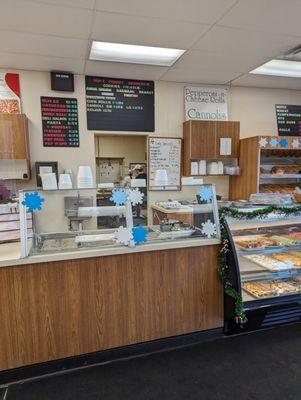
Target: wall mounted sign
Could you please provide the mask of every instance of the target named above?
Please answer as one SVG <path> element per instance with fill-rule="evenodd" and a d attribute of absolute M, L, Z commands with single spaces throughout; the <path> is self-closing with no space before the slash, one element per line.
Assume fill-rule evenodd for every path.
<path fill-rule="evenodd" d="M 152 137 L 148 137 L 148 185 L 150 190 L 181 190 L 181 153 L 182 139 L 178 138 Z M 156 180 L 156 171 L 163 170 L 167 171 L 168 185 L 162 187 L 157 185 Z"/>
<path fill-rule="evenodd" d="M 283 105 L 275 104 L 276 111 L 278 130 L 278 134 L 281 136 L 301 136 L 301 105 Z"/>
<path fill-rule="evenodd" d="M 45 97 L 41 97 L 42 126 L 43 128 L 43 143 L 44 147 L 79 147 L 78 109 L 77 104 L 77 99 L 73 98 Z"/>
<path fill-rule="evenodd" d="M 55 71 L 51 72 L 51 90 L 60 91 L 74 92 L 74 76 L 72 73 L 64 72 L 53 72 Z"/>
<path fill-rule="evenodd" d="M 186 120 L 210 120 L 214 121 L 223 120 L 228 120 L 228 105 L 227 101 L 228 97 L 228 89 L 224 88 L 215 88 L 193 87 L 185 87 L 184 90 L 185 112 L 185 116 Z"/>
<path fill-rule="evenodd" d="M 88 130 L 103 131 L 129 131 L 150 132 L 154 131 L 154 81 L 132 80 L 86 76 L 86 97 L 87 119 Z"/>
<path fill-rule="evenodd" d="M 13 73 L 0 73 L 0 113 L 21 113 L 20 93 L 20 89 L 19 74 Z"/>

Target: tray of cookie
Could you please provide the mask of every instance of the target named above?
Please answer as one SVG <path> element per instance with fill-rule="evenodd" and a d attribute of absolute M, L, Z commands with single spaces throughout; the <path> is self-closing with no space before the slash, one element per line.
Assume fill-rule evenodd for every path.
<path fill-rule="evenodd" d="M 276 235 L 270 236 L 270 239 L 274 240 L 280 246 L 288 246 L 286 247 L 296 246 L 301 244 L 301 237 L 296 236 L 292 236 L 292 235 L 296 235 L 296 232 L 295 234 L 281 235 Z"/>
<path fill-rule="evenodd" d="M 293 268 L 298 269 L 300 269 L 301 267 L 301 253 L 299 252 L 287 251 L 289 252 L 276 253 L 271 255 L 273 259 L 274 259 L 281 262 L 287 263 L 291 263 L 293 264 Z"/>
<path fill-rule="evenodd" d="M 234 237 L 234 241 L 238 248 L 244 251 L 251 251 L 255 249 L 274 248 L 279 247 L 279 245 L 277 241 L 267 236 L 261 235 L 249 235 L 251 236 Z"/>
<path fill-rule="evenodd" d="M 301 281 L 297 279 L 287 278 L 289 279 L 275 280 L 268 280 L 253 282 L 244 282 L 242 285 L 243 289 L 247 292 L 252 296 L 259 299 L 271 297 L 275 297 L 298 293 L 301 292 Z"/>
<path fill-rule="evenodd" d="M 294 268 L 294 263 L 290 260 L 283 260 L 277 259 L 273 257 L 275 255 L 273 254 L 278 255 L 279 253 L 274 253 L 270 255 L 256 254 L 242 256 L 246 259 L 270 271 L 271 272 L 277 272 L 282 271 L 289 270 Z M 301 258 L 300 261 L 301 263 Z"/>

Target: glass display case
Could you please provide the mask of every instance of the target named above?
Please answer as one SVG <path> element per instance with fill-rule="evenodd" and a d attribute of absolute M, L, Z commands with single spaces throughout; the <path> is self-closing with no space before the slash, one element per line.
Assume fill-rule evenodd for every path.
<path fill-rule="evenodd" d="M 283 322 L 289 322 L 300 318 L 301 312 L 299 305 L 301 301 L 301 214 L 286 216 L 279 214 L 271 214 L 266 218 L 260 218 L 251 220 L 228 218 L 227 223 L 230 250 L 228 260 L 233 287 L 241 294 L 244 310 L 247 315 L 248 321 L 244 327 L 246 330 L 260 328 Z M 231 317 L 234 305 L 230 298 L 226 298 L 225 306 L 226 322 L 226 330 L 236 332 L 242 330 L 242 327 L 236 326 Z M 293 305 L 293 313 L 291 308 Z"/>
<path fill-rule="evenodd" d="M 137 189 L 116 188 L 112 190 L 111 205 L 101 205 L 97 200 L 101 193 L 98 188 L 84 189 L 46 190 L 28 190 L 20 192 L 21 238 L 21 249 L 22 257 L 33 256 L 40 254 L 48 254 L 60 252 L 88 250 L 91 248 L 112 249 L 112 255 L 116 249 L 116 255 L 120 248 L 126 246 L 132 248 L 151 244 L 183 240 L 193 240 L 219 238 L 220 234 L 215 189 L 213 185 L 201 185 L 199 190 L 200 202 L 196 212 L 204 217 L 195 220 L 193 224 L 184 223 L 173 219 L 168 219 L 161 221 L 160 225 L 152 225 L 144 226 L 140 223 L 136 227 L 133 212 L 135 206 L 143 201 L 143 194 Z M 28 236 L 26 215 L 32 212 L 33 228 L 33 238 Z M 99 224 L 99 217 L 110 219 L 111 223 L 107 228 Z"/>

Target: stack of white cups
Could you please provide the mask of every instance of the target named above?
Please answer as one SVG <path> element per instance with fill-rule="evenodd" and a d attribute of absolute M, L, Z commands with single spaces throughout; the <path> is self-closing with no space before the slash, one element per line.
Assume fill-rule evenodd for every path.
<path fill-rule="evenodd" d="M 169 181 L 167 171 L 164 169 L 159 169 L 155 171 L 155 175 L 154 182 L 155 186 L 168 186 Z"/>
<path fill-rule="evenodd" d="M 79 166 L 79 168 L 77 178 L 77 187 L 80 188 L 93 188 L 94 184 L 92 170 L 90 166 Z"/>

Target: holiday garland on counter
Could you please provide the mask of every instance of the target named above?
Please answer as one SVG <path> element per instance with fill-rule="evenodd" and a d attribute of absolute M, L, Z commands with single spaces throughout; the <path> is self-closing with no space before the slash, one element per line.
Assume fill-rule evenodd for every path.
<path fill-rule="evenodd" d="M 235 300 L 235 310 L 234 314 L 236 322 L 241 325 L 245 324 L 248 320 L 243 308 L 243 302 L 241 294 L 233 286 L 229 277 L 229 270 L 227 260 L 227 254 L 229 251 L 229 239 L 226 227 L 226 218 L 230 217 L 241 220 L 248 220 L 267 217 L 271 213 L 277 214 L 280 216 L 286 216 L 294 214 L 301 213 L 301 206 L 294 206 L 290 207 L 280 206 L 269 206 L 249 212 L 243 212 L 231 207 L 223 207 L 219 209 L 221 238 L 221 249 L 219 269 L 219 276 L 224 288 L 225 293 Z"/>

